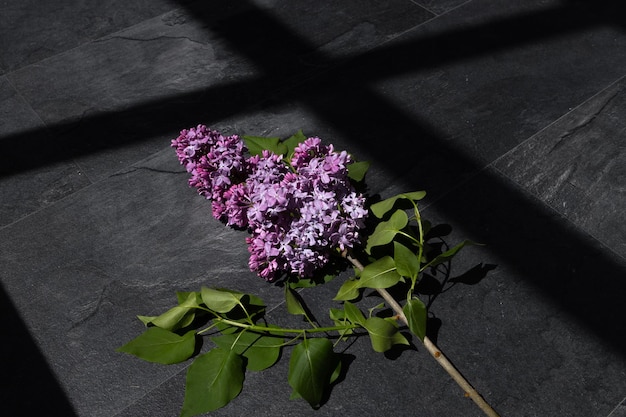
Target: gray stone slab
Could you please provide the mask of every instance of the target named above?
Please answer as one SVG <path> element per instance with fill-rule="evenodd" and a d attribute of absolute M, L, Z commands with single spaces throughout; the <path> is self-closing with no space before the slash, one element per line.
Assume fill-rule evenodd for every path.
<path fill-rule="evenodd" d="M 622 256 L 626 258 L 626 215 L 623 210 L 626 205 L 626 122 L 623 117 L 626 111 L 626 82 L 617 83 L 574 110 L 497 161 L 494 166 L 575 224 Z"/>
<path fill-rule="evenodd" d="M 15 89 L 4 76 L 0 76 L 0 138 L 12 134 L 22 131 L 34 129 L 43 127 L 44 125 L 37 115 L 23 98 L 18 93 Z"/>
<path fill-rule="evenodd" d="M 38 116 L 29 106 L 4 77 L 0 77 L 0 158 L 0 227 L 8 224 L 33 212 L 49 205 L 90 183 L 77 165 L 71 161 L 60 161 L 50 160 L 51 153 L 47 152 L 46 142 L 50 141 L 51 136 Z M 33 170 L 25 170 L 32 161 L 46 159 L 46 165 Z M 12 141 L 6 137 L 21 136 L 23 141 Z M 17 159 L 11 156 L 18 154 Z"/>
<path fill-rule="evenodd" d="M 626 416 L 626 399 L 618 405 L 611 413 L 608 417 L 622 417 Z"/>
<path fill-rule="evenodd" d="M 6 0 L 0 6 L 0 66 L 6 70 L 11 71 L 60 53 L 107 34 L 155 16 L 173 8 L 177 5 L 165 0 L 150 1 L 142 0 L 120 1 L 115 0 L 97 1 L 50 1 L 42 2 L 30 0 Z"/>
<path fill-rule="evenodd" d="M 415 3 L 438 15 L 444 14 L 449 11 L 466 3 L 472 0 L 411 0 Z"/>

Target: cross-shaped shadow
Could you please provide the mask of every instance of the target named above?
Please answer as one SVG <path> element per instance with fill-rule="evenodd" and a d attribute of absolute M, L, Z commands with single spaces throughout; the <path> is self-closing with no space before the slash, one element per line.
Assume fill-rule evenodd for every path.
<path fill-rule="evenodd" d="M 372 88 L 373 82 L 406 73 L 488 54 L 534 41 L 600 26 L 626 27 L 617 1 L 563 1 L 560 6 L 412 40 L 389 43 L 360 56 L 332 58 L 322 53 L 312 44 L 288 29 L 270 13 L 246 1 L 211 0 L 199 2 L 181 2 L 181 6 L 229 43 L 231 48 L 255 64 L 260 73 L 256 77 L 207 88 L 203 90 L 133 105 L 129 108 L 59 123 L 47 129 L 26 131 L 0 138 L 0 175 L 8 175 L 84 155 L 122 146 L 200 123 L 210 124 L 238 114 L 247 109 L 284 101 L 296 101 L 352 142 L 355 148 L 377 150 L 375 164 L 383 165 L 400 177 L 410 169 L 422 188 L 433 191 L 450 189 L 455 181 L 471 179 L 472 191 L 459 191 L 459 195 L 443 201 L 438 208 L 447 216 L 462 225 L 478 240 L 488 243 L 491 249 L 597 335 L 621 351 L 626 353 L 625 324 L 615 318 L 626 317 L 626 286 L 624 261 L 599 246 L 541 204 L 520 192 L 505 179 L 487 174 L 476 175 L 484 165 L 443 141 L 438 133 L 422 120 L 418 120 Z"/>

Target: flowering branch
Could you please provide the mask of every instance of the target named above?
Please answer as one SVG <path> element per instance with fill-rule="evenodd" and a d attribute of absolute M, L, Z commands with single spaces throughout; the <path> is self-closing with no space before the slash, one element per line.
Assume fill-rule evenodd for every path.
<path fill-rule="evenodd" d="M 426 194 L 421 191 L 400 194 L 367 207 L 365 195 L 357 191 L 356 183 L 362 182 L 369 164 L 355 161 L 346 151 L 339 152 L 316 137 L 307 138 L 300 132 L 283 141 L 278 138 L 226 136 L 203 125 L 182 132 L 172 143 L 179 160 L 191 175 L 189 184 L 212 203 L 212 216 L 230 226 L 246 230 L 250 270 L 270 282 L 281 281 L 285 289 L 285 305 L 290 314 L 303 316 L 310 328 L 281 327 L 264 323 L 264 302 L 254 295 L 225 289 L 203 288 L 197 292 L 178 293 L 178 305 L 158 316 L 138 316 L 147 327 L 145 332 L 119 349 L 148 361 L 169 364 L 185 361 L 196 354 L 196 338 L 211 331 L 214 348 L 196 357 L 188 369 L 185 396 L 181 417 L 189 417 L 222 408 L 240 393 L 246 371 L 259 371 L 272 366 L 279 359 L 282 348 L 291 345 L 288 381 L 293 390 L 291 398 L 303 398 L 313 407 L 320 407 L 325 392 L 341 373 L 341 358 L 332 348 L 345 338 L 367 334 L 375 352 L 385 352 L 398 344 L 410 344 L 399 330 L 398 319 L 421 340 L 428 351 L 489 417 L 498 416 L 426 335 L 427 307 L 414 293 L 422 272 L 448 261 L 469 242 L 465 241 L 440 254 L 428 244 L 428 225 L 422 221 L 417 204 Z M 335 326 L 318 326 L 311 318 L 295 289 L 314 286 L 331 278 L 317 279 L 320 273 L 339 253 L 356 268 L 356 276 L 344 282 L 333 300 L 342 302 L 342 308 L 330 308 L 330 317 Z M 378 317 L 370 308 L 368 317 L 353 303 L 364 289 L 376 289 L 395 313 L 394 317 Z M 379 219 L 364 248 L 371 261 L 366 267 L 348 253 L 366 242 L 362 233 L 370 212 Z M 386 289 L 398 285 L 408 288 L 406 302 L 403 308 Z M 195 329 L 210 322 L 206 328 Z M 406 215 L 411 207 L 414 214 Z"/>

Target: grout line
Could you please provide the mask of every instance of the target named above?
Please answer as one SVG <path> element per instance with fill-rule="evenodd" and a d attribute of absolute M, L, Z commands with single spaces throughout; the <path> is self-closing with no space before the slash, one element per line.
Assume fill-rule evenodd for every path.
<path fill-rule="evenodd" d="M 486 167 L 493 166 L 501 160 L 507 157 L 519 148 L 540 134 L 546 131 L 556 124 L 565 119 L 566 117 L 575 112 L 595 98 L 606 92 L 606 91 L 623 81 L 626 81 L 626 74 L 625 74 L 609 84 L 596 93 L 581 102 L 581 103 L 570 109 L 565 113 L 547 125 L 540 129 L 511 149 L 488 164 Z"/>
<path fill-rule="evenodd" d="M 440 14 L 437 13 L 421 3 L 420 0 L 409 0 L 413 3 L 421 7 L 434 15 L 438 17 L 441 16 L 445 15 L 471 2 L 473 0 L 467 0 L 458 5 L 451 8 Z"/>
<path fill-rule="evenodd" d="M 620 411 L 618 410 L 621 409 L 626 410 L 626 397 L 619 403 L 618 403 L 616 407 L 611 411 L 607 417 L 622 417 L 622 415 L 619 415 L 615 414 L 616 411 Z"/>

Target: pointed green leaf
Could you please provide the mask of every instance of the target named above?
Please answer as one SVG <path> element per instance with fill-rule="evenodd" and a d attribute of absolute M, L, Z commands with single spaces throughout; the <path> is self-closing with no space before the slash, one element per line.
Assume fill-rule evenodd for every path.
<path fill-rule="evenodd" d="M 192 363 L 187 372 L 185 397 L 180 417 L 189 417 L 213 411 L 226 405 L 240 393 L 243 385 L 244 375 L 244 363 L 242 357 L 234 351 L 220 348 L 215 348 L 199 357 Z"/>
<path fill-rule="evenodd" d="M 352 300 L 358 297 L 360 293 L 359 290 L 360 286 L 358 280 L 347 280 L 340 288 L 337 293 L 333 300 L 337 301 L 341 301 Z"/>
<path fill-rule="evenodd" d="M 198 304 L 202 303 L 200 292 L 176 292 L 178 303 L 179 305 L 185 303 L 189 298 L 190 294 L 194 294 L 196 298 L 196 304 Z"/>
<path fill-rule="evenodd" d="M 246 369 L 253 371 L 259 371 L 271 367 L 278 359 L 284 342 L 283 338 L 276 336 L 264 335 L 251 332 L 243 332 L 245 333 L 229 334 L 210 338 L 217 346 L 227 350 L 231 349 L 247 358 Z"/>
<path fill-rule="evenodd" d="M 305 315 L 306 317 L 306 312 L 304 308 L 299 299 L 298 295 L 287 285 L 285 287 L 285 295 L 286 305 L 287 309 L 290 314 L 299 315 Z"/>
<path fill-rule="evenodd" d="M 145 326 L 147 326 L 152 323 L 153 320 L 157 318 L 157 316 L 146 316 L 138 315 L 137 318 L 144 323 Z"/>
<path fill-rule="evenodd" d="M 466 239 L 447 251 L 439 255 L 425 265 L 424 269 L 438 265 L 446 262 L 459 252 L 463 247 L 471 245 L 480 245 L 478 244 L 467 240 Z"/>
<path fill-rule="evenodd" d="M 427 193 L 424 191 L 415 191 L 417 192 L 403 193 L 397 195 L 374 204 L 370 208 L 372 212 L 376 217 L 381 218 L 388 212 L 392 209 L 398 200 L 407 199 L 413 201 L 417 201 L 423 199 Z"/>
<path fill-rule="evenodd" d="M 304 142 L 307 138 L 303 133 L 301 129 L 297 133 L 286 139 L 282 142 L 286 147 L 285 159 L 290 162 L 292 156 L 293 156 L 295 149 L 300 143 Z"/>
<path fill-rule="evenodd" d="M 181 362 L 189 358 L 193 355 L 195 347 L 195 331 L 190 331 L 182 336 L 159 327 L 150 327 L 142 334 L 118 349 L 117 351 L 131 354 L 149 362 L 154 362 L 164 364 L 172 364 Z"/>
<path fill-rule="evenodd" d="M 410 249 L 398 242 L 394 242 L 394 259 L 397 271 L 400 275 L 413 279 L 415 279 L 419 273 L 420 269 L 420 263 L 417 254 L 413 253 Z"/>
<path fill-rule="evenodd" d="M 388 288 L 398 283 L 402 278 L 398 273 L 393 259 L 389 256 L 385 256 L 366 266 L 363 270 L 360 278 L 357 282 L 359 287 L 364 288 L 372 288 L 376 289 L 381 288 Z"/>
<path fill-rule="evenodd" d="M 168 330 L 175 330 L 190 325 L 195 316 L 195 309 L 198 305 L 197 298 L 194 293 L 189 293 L 186 300 L 179 305 L 172 308 L 166 312 L 152 319 L 149 323 L 161 328 Z M 148 318 L 144 316 L 140 316 L 144 319 L 139 318 L 143 321 Z"/>
<path fill-rule="evenodd" d="M 386 305 L 383 301 L 382 303 L 368 309 L 368 313 L 369 313 L 368 317 L 372 317 L 374 311 L 380 309 L 382 309 L 386 307 Z"/>
<path fill-rule="evenodd" d="M 369 317 L 364 323 L 364 327 L 369 333 L 373 349 L 377 352 L 384 352 L 390 349 L 395 344 L 401 344 L 408 345 L 409 343 L 405 337 L 398 331 L 398 327 L 396 322 L 377 317 Z"/>
<path fill-rule="evenodd" d="M 370 165 L 369 161 L 359 161 L 351 163 L 347 166 L 348 172 L 348 177 L 354 181 L 359 182 L 363 180 Z"/>
<path fill-rule="evenodd" d="M 243 139 L 250 154 L 251 155 L 261 155 L 263 150 L 268 150 L 272 152 L 277 155 L 286 155 L 287 149 L 285 145 L 280 142 L 280 138 L 276 137 L 243 136 Z"/>
<path fill-rule="evenodd" d="M 201 291 L 202 300 L 207 307 L 212 310 L 219 313 L 226 313 L 232 310 L 236 306 L 240 304 L 240 300 L 245 294 L 225 289 L 214 289 L 203 287 Z"/>
<path fill-rule="evenodd" d="M 342 368 L 342 363 L 339 359 L 336 367 L 331 376 L 331 378 L 329 382 L 331 384 L 333 383 L 340 377 Z"/>
<path fill-rule="evenodd" d="M 344 304 L 345 316 L 351 323 L 356 324 L 363 325 L 366 319 L 362 312 L 353 304 L 348 301 L 345 301 Z"/>
<path fill-rule="evenodd" d="M 334 308 L 330 308 L 329 311 L 329 316 L 333 322 L 337 325 L 343 325 L 346 319 L 346 315 L 345 310 L 341 309 Z"/>
<path fill-rule="evenodd" d="M 398 232 L 400 232 L 408 223 L 408 216 L 404 210 L 398 210 L 393 213 L 389 220 L 378 223 L 373 233 L 369 236 L 366 247 L 366 252 L 370 253 L 372 247 L 377 246 L 384 245 L 392 241 Z"/>
<path fill-rule="evenodd" d="M 332 377 L 336 369 L 339 360 L 338 355 L 334 353 L 331 341 L 325 338 L 314 338 L 312 339 L 305 339 L 294 348 L 291 354 L 288 377 L 288 381 L 293 390 L 303 398 L 313 407 L 319 406 L 325 391 L 329 385 Z"/>
<path fill-rule="evenodd" d="M 411 331 L 423 341 L 426 334 L 427 314 L 427 310 L 425 304 L 420 299 L 414 298 L 409 300 L 403 308 L 403 311 L 407 319 L 409 328 Z"/>

